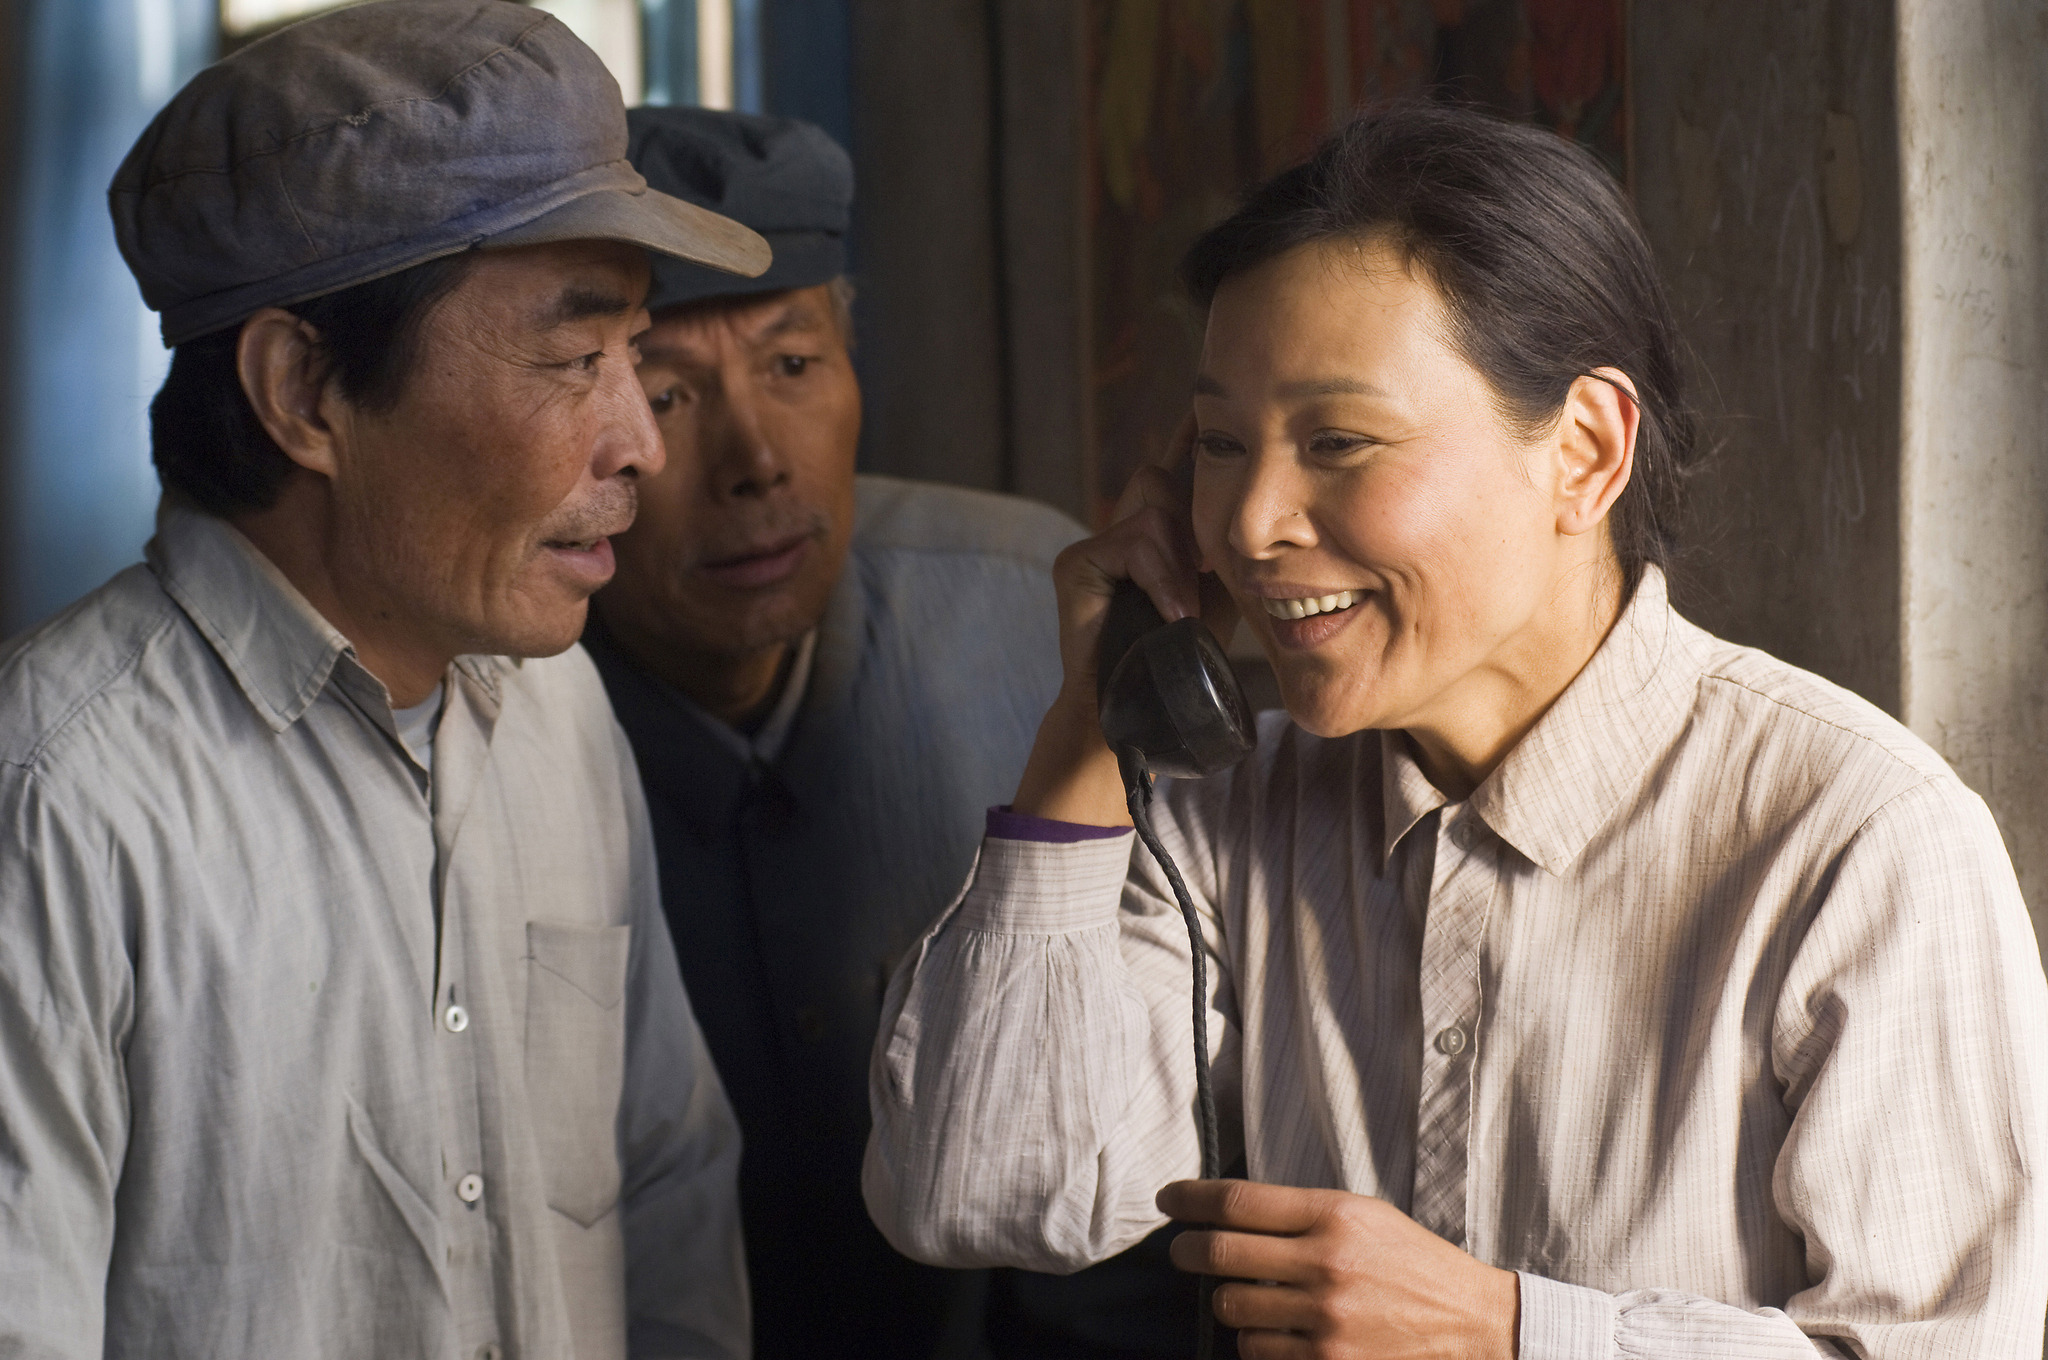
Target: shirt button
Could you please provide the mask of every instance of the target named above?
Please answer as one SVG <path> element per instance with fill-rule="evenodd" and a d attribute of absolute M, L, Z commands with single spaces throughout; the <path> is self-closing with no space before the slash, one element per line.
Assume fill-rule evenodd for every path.
<path fill-rule="evenodd" d="M 1479 834 L 1474 824 L 1469 821 L 1462 821 L 1453 828 L 1452 840 L 1458 848 L 1468 851 L 1472 850 L 1479 840 Z"/>
<path fill-rule="evenodd" d="M 1467 1043 L 1467 1037 L 1462 1027 L 1454 1025 L 1443 1029 L 1436 1035 L 1435 1042 L 1437 1048 L 1444 1055 L 1454 1057 L 1463 1052 Z"/>
<path fill-rule="evenodd" d="M 479 1347 L 475 1354 L 475 1360 L 502 1360 L 503 1352 L 501 1347 L 495 1342 L 488 1342 Z"/>
<path fill-rule="evenodd" d="M 452 1004 L 444 1011 L 444 1024 L 451 1033 L 461 1033 L 468 1028 L 469 1018 L 465 1009 L 459 1005 Z"/>
<path fill-rule="evenodd" d="M 484 1186 L 482 1178 L 473 1172 L 463 1176 L 457 1183 L 456 1192 L 460 1200 L 468 1204 L 474 1204 L 482 1197 Z"/>

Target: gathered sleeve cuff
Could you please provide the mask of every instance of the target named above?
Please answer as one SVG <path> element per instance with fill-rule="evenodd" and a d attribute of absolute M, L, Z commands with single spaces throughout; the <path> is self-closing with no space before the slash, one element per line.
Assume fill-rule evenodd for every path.
<path fill-rule="evenodd" d="M 984 842 L 972 880 L 960 902 L 954 924 L 963 929 L 1000 935 L 1058 935 L 1116 926 L 1123 885 L 1129 870 L 1133 830 L 1086 827 L 1086 831 L 1110 831 L 1110 835 L 1054 839 L 989 836 Z M 1058 827 L 1076 826 L 1028 817 L 1024 820 Z"/>

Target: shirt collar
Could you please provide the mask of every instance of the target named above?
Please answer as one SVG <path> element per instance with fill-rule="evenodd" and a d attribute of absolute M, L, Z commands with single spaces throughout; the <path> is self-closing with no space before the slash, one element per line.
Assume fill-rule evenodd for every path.
<path fill-rule="evenodd" d="M 156 533 L 144 553 L 164 588 L 207 639 L 252 705 L 275 732 L 296 723 L 331 680 L 344 680 L 352 698 L 389 728 L 389 695 L 383 684 L 359 664 L 352 645 L 254 544 L 224 520 L 167 498 L 159 508 Z M 476 699 L 494 716 L 506 667 L 519 664 L 514 659 L 482 655 L 457 657 L 454 667 L 476 686 Z"/>
<path fill-rule="evenodd" d="M 1705 655 L 1705 635 L 1679 618 L 1669 605 L 1662 571 L 1648 566 L 1629 605 L 1582 672 L 1472 796 L 1472 809 L 1503 839 L 1554 875 L 1563 875 L 1591 839 L 1641 786 L 1655 762 L 1675 741 L 1693 705 Z"/>
<path fill-rule="evenodd" d="M 1562 875 L 1639 786 L 1658 757 L 1674 742 L 1689 713 L 1704 660 L 1705 636 L 1670 609 L 1663 572 L 1651 565 L 1605 641 L 1570 685 L 1470 798 L 1471 809 L 1494 833 L 1552 875 Z M 1446 802 L 1414 761 L 1404 733 L 1383 731 L 1384 860 L 1416 822 Z"/>
<path fill-rule="evenodd" d="M 1379 732 L 1382 750 L 1382 806 L 1384 810 L 1384 833 L 1381 849 L 1381 872 L 1385 873 L 1395 848 L 1416 824 L 1446 803 L 1445 795 L 1430 782 L 1413 757 L 1409 738 L 1399 729 L 1385 729 Z"/>
<path fill-rule="evenodd" d="M 217 517 L 166 500 L 159 512 L 156 534 L 144 552 L 165 589 L 208 640 L 250 702 L 273 730 L 282 731 L 297 721 L 325 687 L 340 657 L 353 654 L 349 643 L 245 536 Z"/>
<path fill-rule="evenodd" d="M 763 765 L 772 765 L 782 753 L 809 688 L 817 637 L 815 629 L 800 638 L 782 681 L 781 691 L 773 707 L 757 729 L 750 734 L 726 722 L 679 694 L 677 699 L 689 712 L 709 729 L 713 737 L 742 760 Z"/>

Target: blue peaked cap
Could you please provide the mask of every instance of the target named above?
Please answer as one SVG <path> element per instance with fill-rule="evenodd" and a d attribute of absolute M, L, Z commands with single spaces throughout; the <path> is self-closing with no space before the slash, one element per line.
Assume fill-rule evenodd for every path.
<path fill-rule="evenodd" d="M 725 216 L 761 234 L 773 250 L 773 262 L 765 272 L 751 279 L 656 255 L 647 306 L 652 312 L 703 299 L 816 286 L 844 274 L 854 182 L 850 156 L 825 130 L 801 120 L 688 107 L 645 107 L 628 110 L 629 160 L 655 190 Z"/>

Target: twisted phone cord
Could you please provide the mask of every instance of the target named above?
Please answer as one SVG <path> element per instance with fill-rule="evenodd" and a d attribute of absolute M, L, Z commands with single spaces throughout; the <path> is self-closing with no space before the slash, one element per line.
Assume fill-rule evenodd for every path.
<path fill-rule="evenodd" d="M 1127 803 L 1138 835 L 1167 878 L 1189 933 L 1192 958 L 1194 1049 L 1200 1148 L 1200 1176 L 1206 1180 L 1221 1177 L 1219 1126 L 1211 1075 L 1207 1028 L 1208 1010 L 1205 944 L 1197 911 L 1178 867 L 1156 834 L 1149 815 L 1154 780 L 1140 753 L 1129 753 L 1134 766 L 1127 779 Z M 1204 1275 L 1199 1280 L 1197 1347 L 1197 1360 L 1212 1360 L 1214 1350 L 1213 1277 Z"/>

